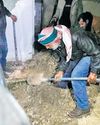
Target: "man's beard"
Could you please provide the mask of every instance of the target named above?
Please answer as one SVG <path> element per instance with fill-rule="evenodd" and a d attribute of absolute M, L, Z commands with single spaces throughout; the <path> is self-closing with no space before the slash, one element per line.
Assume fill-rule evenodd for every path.
<path fill-rule="evenodd" d="M 59 44 L 55 44 L 52 48 L 52 50 L 56 50 L 58 48 Z"/>

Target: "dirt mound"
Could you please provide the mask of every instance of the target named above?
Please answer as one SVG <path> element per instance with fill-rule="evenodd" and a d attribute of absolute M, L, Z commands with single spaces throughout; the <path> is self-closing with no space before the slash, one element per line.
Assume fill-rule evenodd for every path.
<path fill-rule="evenodd" d="M 42 80 L 44 81 L 44 80 L 53 76 L 55 72 L 55 70 L 57 63 L 56 59 L 48 52 L 40 52 L 33 56 L 32 60 L 30 60 L 24 63 L 25 64 L 21 67 L 17 67 L 17 68 L 10 76 L 8 80 L 10 82 L 17 82 L 17 80 L 20 81 L 26 81 L 24 80 L 28 81 L 29 84 L 37 85 L 41 84 Z"/>
<path fill-rule="evenodd" d="M 94 122 L 96 124 L 94 125 L 99 125 L 100 121 L 100 104 L 98 98 L 99 100 L 100 96 L 98 93 L 99 86 L 93 85 L 87 87 L 87 89 L 91 106 L 91 113 L 89 116 L 81 118 L 82 119 L 71 119 L 67 116 L 67 112 L 71 110 L 75 107 L 75 104 L 73 100 L 69 89 L 63 90 L 65 89 L 60 89 L 55 87 L 51 84 L 47 82 L 42 81 L 42 85 L 38 83 L 45 78 L 51 77 L 55 72 L 55 68 L 57 64 L 57 62 L 53 56 L 52 57 L 50 53 L 39 52 L 41 53 L 36 54 L 31 61 L 26 62 L 26 63 L 23 70 L 21 70 L 20 74 L 16 75 L 17 76 L 22 77 L 22 75 L 23 75 L 30 78 L 30 84 L 26 83 L 28 82 L 24 82 L 12 83 L 8 84 L 8 86 L 12 94 L 14 95 L 21 105 L 25 110 L 29 117 L 32 123 L 32 125 L 84 125 L 88 125 L 86 124 L 93 125 Z M 38 78 L 40 77 L 41 79 Z"/>

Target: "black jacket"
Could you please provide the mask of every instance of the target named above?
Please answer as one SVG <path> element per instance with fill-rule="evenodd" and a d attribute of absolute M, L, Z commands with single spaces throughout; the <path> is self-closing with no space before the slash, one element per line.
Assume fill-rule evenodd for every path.
<path fill-rule="evenodd" d="M 0 17 L 5 16 L 5 15 L 10 16 L 11 14 L 9 10 L 5 7 L 3 2 L 4 1 L 0 0 Z"/>
<path fill-rule="evenodd" d="M 78 31 L 72 34 L 72 55 L 71 60 L 80 60 L 82 57 L 87 56 L 91 56 L 91 62 L 90 71 L 95 73 L 99 72 L 100 68 L 100 46 L 97 45 L 96 42 L 95 36 L 93 34 L 82 29 L 79 29 Z M 66 53 L 64 43 L 62 42 L 60 46 L 60 48 L 59 46 L 57 50 L 56 50 L 60 58 L 59 64 L 58 65 L 57 70 L 61 70 L 63 71 L 67 69 L 65 68 L 69 66 L 68 65 L 69 62 L 66 63 Z"/>
<path fill-rule="evenodd" d="M 5 32 L 5 29 L 6 29 L 6 14 L 7 16 L 11 16 L 11 14 L 9 11 L 6 7 L 5 8 L 2 0 L 0 0 L 0 34 L 3 32 Z M 0 45 L 2 41 L 0 41 Z M 1 35 L 0 35 L 1 36 Z"/>

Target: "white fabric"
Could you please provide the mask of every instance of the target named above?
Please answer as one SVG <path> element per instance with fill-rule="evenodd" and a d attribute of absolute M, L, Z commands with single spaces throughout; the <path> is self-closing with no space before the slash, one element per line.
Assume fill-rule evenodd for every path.
<path fill-rule="evenodd" d="M 15 99 L 13 95 L 8 91 L 8 89 L 0 84 L 0 125 L 31 125 L 29 119 L 26 114 L 24 110 L 18 103 Z"/>
<path fill-rule="evenodd" d="M 16 15 L 17 17 L 17 21 L 15 27 L 16 25 L 16 32 L 17 48 L 18 60 L 23 62 L 27 60 L 32 58 L 33 50 L 32 43 L 33 45 L 32 38 L 34 33 L 33 28 L 34 30 L 34 12 L 33 14 L 34 10 L 33 11 L 34 7 L 34 1 L 32 0 L 18 0 L 16 4 L 14 9 L 12 10 L 12 14 Z M 13 27 L 11 18 L 7 17 L 7 27 L 6 32 L 8 47 L 8 51 L 7 60 L 10 61 L 15 61 L 15 55 L 14 42 L 13 31 Z"/>
<path fill-rule="evenodd" d="M 55 29 L 59 31 L 62 32 L 62 39 L 64 43 L 66 48 L 66 52 L 67 52 L 66 62 L 68 62 L 71 59 L 71 55 L 72 55 L 72 41 L 71 41 L 71 34 L 69 29 L 63 25 L 55 26 Z M 61 27 L 60 27 L 61 26 Z"/>

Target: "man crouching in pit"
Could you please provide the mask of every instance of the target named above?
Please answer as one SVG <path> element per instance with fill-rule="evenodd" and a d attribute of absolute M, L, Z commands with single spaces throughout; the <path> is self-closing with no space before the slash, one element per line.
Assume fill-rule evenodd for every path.
<path fill-rule="evenodd" d="M 57 66 L 57 71 L 55 75 L 55 79 L 60 79 L 63 77 L 67 78 L 68 77 L 73 77 L 71 78 L 79 77 L 77 78 L 84 77 L 88 77 L 88 79 L 87 81 L 85 80 L 71 81 L 75 99 L 76 101 L 76 105 L 75 109 L 68 113 L 68 117 L 69 116 L 72 118 L 83 116 L 84 114 L 88 114 L 90 111 L 90 107 L 86 89 L 86 86 L 87 82 L 91 83 L 96 83 L 97 73 L 100 69 L 100 50 L 98 49 L 98 45 L 94 44 L 93 40 L 90 38 L 85 30 L 80 28 L 78 31 L 73 34 L 71 34 L 69 29 L 62 25 L 58 25 L 54 27 L 48 27 L 44 28 L 38 36 L 38 42 L 43 45 L 48 49 L 52 49 L 58 52 L 60 57 L 60 61 L 58 67 Z M 67 88 L 68 81 L 62 82 L 62 81 L 57 83 L 57 86 L 64 89 Z"/>

